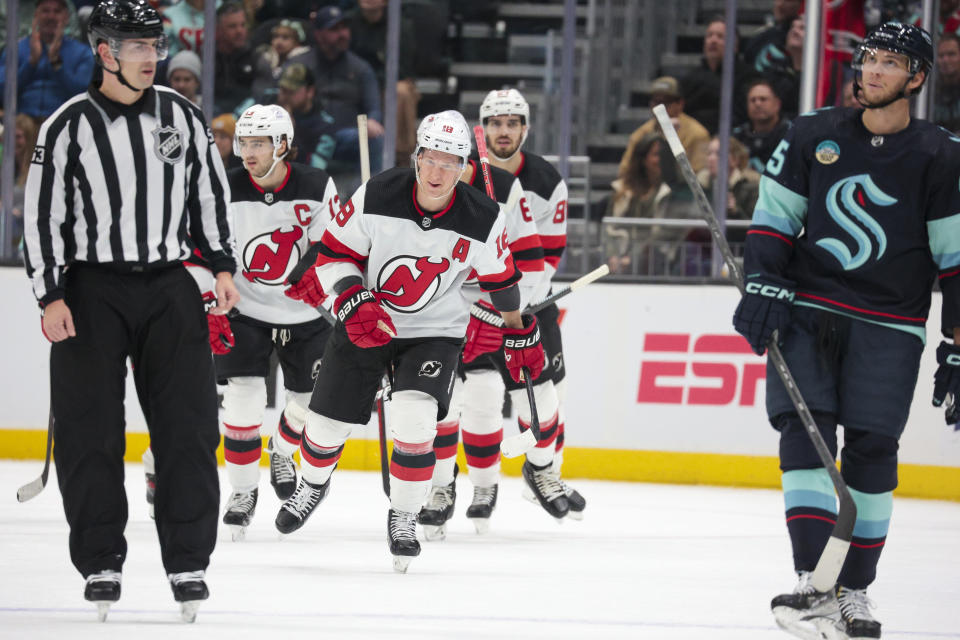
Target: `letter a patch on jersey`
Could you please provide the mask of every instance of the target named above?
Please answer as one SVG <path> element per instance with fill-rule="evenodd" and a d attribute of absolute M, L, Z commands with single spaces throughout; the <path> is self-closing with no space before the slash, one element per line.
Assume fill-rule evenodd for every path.
<path fill-rule="evenodd" d="M 455 246 L 452 255 L 453 259 L 457 260 L 464 264 L 466 263 L 467 258 L 470 246 L 470 242 L 463 238 L 459 238 Z"/>

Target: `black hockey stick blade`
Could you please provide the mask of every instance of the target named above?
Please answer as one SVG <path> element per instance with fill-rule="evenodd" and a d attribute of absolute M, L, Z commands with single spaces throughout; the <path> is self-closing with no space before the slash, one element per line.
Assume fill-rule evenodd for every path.
<path fill-rule="evenodd" d="M 384 397 L 387 393 L 387 387 L 383 386 L 377 395 L 376 400 L 376 408 L 378 420 L 378 427 L 379 445 L 382 488 L 387 498 L 390 498 L 390 486 L 389 463 L 386 444 L 386 420 L 384 404 Z"/>
<path fill-rule="evenodd" d="M 838 510 L 837 519 L 826 546 L 811 577 L 811 583 L 817 591 L 824 592 L 834 588 L 852 539 L 857 510 L 848 488 L 837 468 L 835 458 L 824 441 L 777 344 L 778 337 L 775 332 L 768 345 L 768 357 L 780 377 L 814 447 L 833 484 L 838 497 Z M 742 270 L 734 258 L 711 205 L 694 173 L 674 127 L 663 105 L 658 105 L 653 112 L 687 183 L 694 195 L 696 202 L 734 282 L 743 296 L 745 292 Z"/>
<path fill-rule="evenodd" d="M 24 485 L 17 490 L 17 501 L 23 503 L 37 496 L 45 487 L 48 479 L 51 457 L 53 434 L 54 417 L 51 409 L 49 413 L 44 467 L 40 476 L 34 480 Z"/>

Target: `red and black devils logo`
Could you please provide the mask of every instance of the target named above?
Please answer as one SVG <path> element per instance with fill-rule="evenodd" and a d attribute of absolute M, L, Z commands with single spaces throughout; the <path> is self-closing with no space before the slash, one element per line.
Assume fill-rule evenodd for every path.
<path fill-rule="evenodd" d="M 441 274 L 447 271 L 451 262 L 445 258 L 440 258 L 435 263 L 428 257 L 398 256 L 386 263 L 379 272 L 377 282 L 378 299 L 392 310 L 403 313 L 414 313 L 423 309 L 440 288 Z"/>
<path fill-rule="evenodd" d="M 301 258 L 301 251 L 297 243 L 303 236 L 303 228 L 294 227 L 288 231 L 278 229 L 252 238 L 243 249 L 243 275 L 248 281 L 268 285 L 282 285 L 288 274 Z"/>

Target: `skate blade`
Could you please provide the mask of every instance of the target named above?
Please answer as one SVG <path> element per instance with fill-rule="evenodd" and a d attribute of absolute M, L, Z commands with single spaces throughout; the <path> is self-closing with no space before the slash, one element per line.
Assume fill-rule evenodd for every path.
<path fill-rule="evenodd" d="M 470 519 L 474 526 L 477 534 L 481 535 L 488 534 L 490 527 L 489 518 L 471 518 Z"/>
<path fill-rule="evenodd" d="M 196 619 L 200 604 L 203 601 L 197 600 L 196 601 L 182 602 L 181 605 L 180 613 L 182 621 L 186 623 L 194 623 Z"/>
<path fill-rule="evenodd" d="M 426 541 L 441 541 L 445 540 L 446 534 L 446 524 L 437 526 L 433 525 L 421 525 L 423 529 Z"/>
<path fill-rule="evenodd" d="M 393 558 L 393 567 L 395 572 L 402 573 L 406 573 L 409 566 L 414 556 L 397 556 L 396 554 Z"/>
<path fill-rule="evenodd" d="M 233 542 L 241 542 L 245 540 L 246 531 L 246 527 L 239 525 L 227 525 L 229 529 L 231 534 L 231 538 Z"/>
<path fill-rule="evenodd" d="M 111 603 L 112 602 L 95 602 L 97 609 L 98 621 L 102 623 L 106 621 Z"/>
<path fill-rule="evenodd" d="M 150 518 L 155 520 L 155 511 L 154 504 L 150 503 L 148 503 L 148 513 Z"/>
<path fill-rule="evenodd" d="M 584 518 L 583 511 L 576 512 L 570 509 L 567 514 L 567 518 L 578 521 L 582 521 Z"/>
<path fill-rule="evenodd" d="M 809 617 L 800 617 L 797 611 L 786 607 L 778 607 L 773 610 L 776 623 L 783 630 L 788 633 L 804 640 L 846 640 L 846 635 L 837 635 L 835 622 L 832 618 L 823 616 Z"/>

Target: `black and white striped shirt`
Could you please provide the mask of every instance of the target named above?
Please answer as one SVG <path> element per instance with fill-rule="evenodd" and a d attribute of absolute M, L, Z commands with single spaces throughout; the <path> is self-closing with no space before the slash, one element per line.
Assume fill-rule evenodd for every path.
<path fill-rule="evenodd" d="M 92 85 L 87 92 L 73 97 L 45 121 L 41 127 L 26 184 L 24 218 L 26 267 L 36 296 L 43 305 L 63 297 L 63 269 L 74 262 L 105 263 L 146 269 L 182 260 L 191 254 L 187 247 L 188 234 L 215 272 L 235 270 L 232 224 L 228 209 L 231 195 L 220 156 L 200 110 L 175 91 L 160 86 L 148 89 L 142 99 L 130 106 L 111 101 Z"/>

